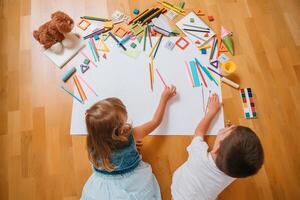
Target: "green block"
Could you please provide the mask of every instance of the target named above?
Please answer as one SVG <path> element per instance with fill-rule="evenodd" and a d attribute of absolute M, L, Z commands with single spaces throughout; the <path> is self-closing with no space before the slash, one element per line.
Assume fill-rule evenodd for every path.
<path fill-rule="evenodd" d="M 194 18 L 190 18 L 190 22 L 193 23 L 195 22 L 195 19 Z"/>
<path fill-rule="evenodd" d="M 142 43 L 141 42 L 143 38 L 142 34 L 141 36 L 140 34 L 137 38 L 138 43 Z"/>
<path fill-rule="evenodd" d="M 131 43 L 130 45 L 133 49 L 134 48 L 137 46 L 135 43 Z"/>
<path fill-rule="evenodd" d="M 86 58 L 87 59 L 84 59 L 83 63 L 87 65 L 90 63 L 90 60 Z"/>
<path fill-rule="evenodd" d="M 179 7 L 182 8 L 184 8 L 185 4 L 185 2 L 181 1 L 179 3 Z"/>
<path fill-rule="evenodd" d="M 255 112 L 253 112 L 253 117 L 256 118 L 257 118 L 257 113 Z"/>

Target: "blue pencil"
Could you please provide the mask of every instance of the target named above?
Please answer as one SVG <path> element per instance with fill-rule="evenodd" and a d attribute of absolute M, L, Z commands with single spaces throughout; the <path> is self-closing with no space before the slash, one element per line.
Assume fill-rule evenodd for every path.
<path fill-rule="evenodd" d="M 161 36 L 158 43 L 156 50 L 155 50 L 153 58 L 155 58 L 157 52 L 163 37 L 163 35 L 161 35 Z"/>
<path fill-rule="evenodd" d="M 66 88 L 62 85 L 61 88 L 71 96 L 73 97 L 82 104 L 84 104 L 84 102 L 73 94 L 73 93 Z"/>

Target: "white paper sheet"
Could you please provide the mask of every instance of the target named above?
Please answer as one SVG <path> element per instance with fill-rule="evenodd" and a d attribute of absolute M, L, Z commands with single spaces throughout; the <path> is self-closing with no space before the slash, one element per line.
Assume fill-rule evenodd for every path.
<path fill-rule="evenodd" d="M 68 65 L 77 67 L 77 72 L 92 86 L 99 96 L 95 96 L 81 80 L 81 83 L 88 98 L 84 105 L 73 99 L 73 106 L 71 126 L 70 134 L 86 134 L 85 117 L 85 110 L 99 100 L 109 97 L 119 97 L 127 107 L 129 120 L 135 126 L 146 122 L 151 119 L 154 113 L 164 86 L 155 72 L 154 77 L 154 91 L 152 92 L 150 88 L 149 71 L 149 60 L 148 55 L 150 51 L 150 47 L 148 37 L 146 52 L 143 51 L 143 40 L 140 44 L 136 41 L 137 47 L 134 49 L 130 47 L 131 41 L 126 43 L 127 50 L 141 51 L 139 58 L 132 58 L 122 53 L 123 50 L 117 46 L 115 41 L 110 37 L 105 41 L 110 49 L 106 60 L 101 57 L 97 69 L 90 64 L 90 69 L 82 75 L 79 66 L 85 58 L 79 53 Z M 177 96 L 170 101 L 161 125 L 153 132 L 153 135 L 192 135 L 198 123 L 204 115 L 203 109 L 203 102 L 205 106 L 208 98 L 209 90 L 218 93 L 221 99 L 221 88 L 205 77 L 209 87 L 204 89 L 204 96 L 205 102 L 202 101 L 201 87 L 193 88 L 185 67 L 184 61 L 188 62 L 196 57 L 205 66 L 209 65 L 208 58 L 210 54 L 202 55 L 192 43 L 184 51 L 176 46 L 172 51 L 165 48 L 165 44 L 168 40 L 172 40 L 175 44 L 177 37 L 163 37 L 154 62 L 154 67 L 159 69 L 167 84 L 174 84 L 177 88 Z M 223 111 L 222 109 L 213 122 L 208 134 L 217 134 L 218 130 L 224 127 L 224 122 Z M 92 59 L 92 54 L 87 46 L 82 50 Z M 155 44 L 156 38 L 152 37 L 152 43 Z M 75 95 L 79 96 L 78 91 L 74 89 Z"/>

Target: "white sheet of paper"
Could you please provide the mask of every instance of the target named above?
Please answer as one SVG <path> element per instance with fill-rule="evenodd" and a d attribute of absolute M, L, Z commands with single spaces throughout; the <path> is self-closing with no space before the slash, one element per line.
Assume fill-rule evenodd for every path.
<path fill-rule="evenodd" d="M 176 23 L 177 27 L 181 29 L 182 33 L 183 31 L 187 37 L 194 43 L 198 40 L 200 43 L 199 47 L 203 45 L 212 38 L 215 34 L 215 32 L 200 18 L 193 12 L 190 12 L 190 13 Z M 187 33 L 188 31 L 183 30 L 184 28 L 189 29 L 194 29 L 199 30 L 199 29 L 191 27 L 185 26 L 184 24 L 192 25 L 193 26 L 197 26 L 205 28 L 210 28 L 210 32 L 207 37 L 204 37 L 205 33 L 201 32 L 188 32 L 195 35 L 203 39 L 204 41 L 201 40 Z M 189 21 L 192 17 L 194 20 L 194 22 L 193 23 Z"/>
<path fill-rule="evenodd" d="M 141 51 L 139 57 L 133 58 L 121 53 L 122 50 L 110 36 L 106 42 L 110 49 L 106 60 L 101 57 L 97 68 L 90 65 L 90 69 L 82 75 L 78 66 L 83 62 L 84 58 L 80 53 L 70 62 L 69 66 L 76 66 L 79 73 L 93 88 L 97 92 L 98 97 L 95 96 L 81 80 L 81 83 L 88 98 L 84 105 L 73 99 L 73 105 L 71 127 L 70 134 L 86 134 L 85 117 L 85 111 L 93 104 L 102 99 L 109 97 L 119 97 L 127 107 L 129 122 L 132 122 L 133 126 L 142 124 L 151 119 L 159 102 L 160 96 L 164 87 L 157 74 L 154 69 L 154 91 L 152 92 L 150 88 L 149 67 L 149 60 L 148 55 L 150 51 L 149 39 L 147 38 L 147 43 L 146 51 L 143 51 L 143 40 L 140 44 L 136 41 L 137 47 L 134 49 L 130 47 L 131 40 L 125 44 L 127 51 Z M 177 46 L 171 51 L 165 47 L 166 42 L 170 40 L 175 43 L 178 37 L 163 37 L 154 62 L 154 68 L 157 68 L 165 80 L 167 84 L 174 84 L 177 88 L 177 95 L 170 101 L 161 125 L 151 134 L 156 135 L 192 135 L 198 123 L 204 117 L 203 104 L 205 108 L 209 92 L 216 92 L 221 97 L 221 88 L 211 81 L 204 75 L 208 84 L 208 88 L 204 88 L 204 98 L 205 102 L 203 102 L 201 92 L 201 87 L 193 88 L 185 67 L 184 61 L 188 62 L 196 57 L 205 66 L 209 65 L 209 54 L 202 55 L 192 43 L 184 51 L 177 47 Z M 221 110 L 213 122 L 208 134 L 217 134 L 218 130 L 224 127 L 224 123 L 223 110 Z M 92 55 L 88 47 L 82 49 L 92 60 Z M 152 37 L 152 43 L 155 44 L 157 38 Z M 74 94 L 79 96 L 75 87 Z M 100 57 L 104 53 L 99 53 Z"/>
<path fill-rule="evenodd" d="M 75 46 L 71 49 L 67 48 L 64 48 L 62 53 L 61 54 L 57 54 L 52 51 L 49 49 L 45 50 L 44 53 L 48 58 L 52 60 L 59 68 L 61 68 L 73 58 L 85 45 L 85 42 L 82 40 L 78 38 L 78 39 Z"/>

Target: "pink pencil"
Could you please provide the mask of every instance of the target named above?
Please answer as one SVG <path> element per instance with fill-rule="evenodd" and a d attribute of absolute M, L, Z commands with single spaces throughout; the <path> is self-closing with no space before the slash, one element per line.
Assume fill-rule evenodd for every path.
<path fill-rule="evenodd" d="M 186 69 L 187 72 L 193 88 L 194 86 L 194 82 L 193 82 L 191 73 L 189 69 L 189 67 L 187 63 L 187 61 L 185 61 Z"/>
<path fill-rule="evenodd" d="M 156 67 L 156 71 L 161 80 L 165 86 L 166 87 L 168 87 L 164 80 L 159 72 L 157 68 Z"/>
<path fill-rule="evenodd" d="M 97 96 L 99 96 L 97 94 L 87 82 L 78 74 L 77 76 L 81 79 L 90 90 Z"/>
<path fill-rule="evenodd" d="M 86 54 L 81 51 L 80 52 L 81 54 L 88 59 L 89 59 L 92 64 L 96 67 L 98 66 L 92 61 L 93 60 L 89 58 Z"/>

